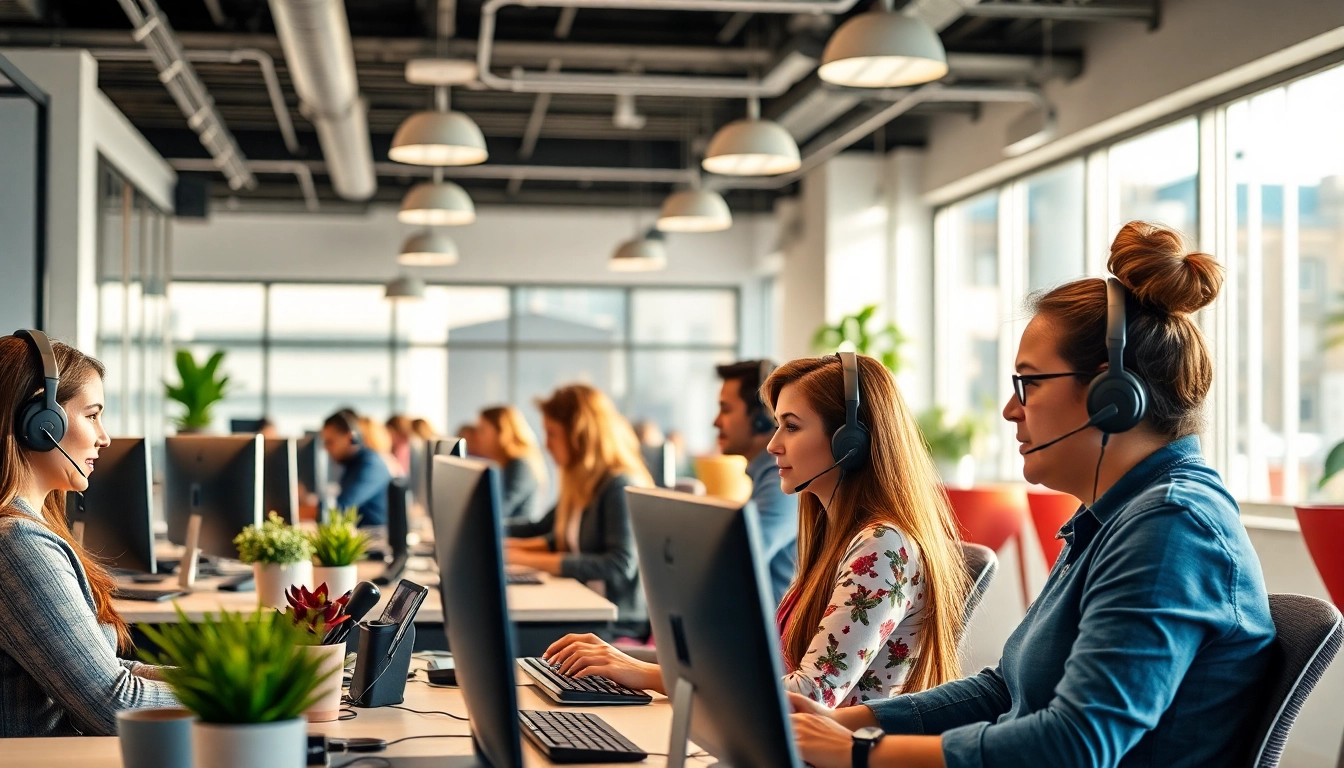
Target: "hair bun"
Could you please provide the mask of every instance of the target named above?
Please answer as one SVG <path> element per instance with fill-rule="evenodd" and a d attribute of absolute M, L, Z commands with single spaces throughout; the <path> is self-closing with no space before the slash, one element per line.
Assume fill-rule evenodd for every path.
<path fill-rule="evenodd" d="M 1171 229 L 1140 221 L 1131 221 L 1122 227 L 1112 244 L 1107 266 L 1109 271 L 1118 278 L 1141 304 L 1169 314 L 1191 314 L 1209 305 L 1216 299 L 1224 280 L 1224 269 L 1213 256 L 1200 252 L 1187 252 L 1180 234 Z"/>

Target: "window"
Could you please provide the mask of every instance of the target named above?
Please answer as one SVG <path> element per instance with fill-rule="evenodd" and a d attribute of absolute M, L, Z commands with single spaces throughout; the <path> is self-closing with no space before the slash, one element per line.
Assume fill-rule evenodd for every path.
<path fill-rule="evenodd" d="M 1027 211 L 1027 287 L 1029 291 L 1047 289 L 1085 275 L 1084 254 L 1084 162 L 1079 159 L 1052 168 L 1024 180 Z"/>
<path fill-rule="evenodd" d="M 1164 224 L 1183 233 L 1193 243 L 1198 231 L 1199 132 L 1197 119 L 1191 118 L 1117 144 L 1108 152 L 1108 169 L 1112 210 L 1108 216 L 1111 235 L 1129 220 L 1141 220 Z"/>

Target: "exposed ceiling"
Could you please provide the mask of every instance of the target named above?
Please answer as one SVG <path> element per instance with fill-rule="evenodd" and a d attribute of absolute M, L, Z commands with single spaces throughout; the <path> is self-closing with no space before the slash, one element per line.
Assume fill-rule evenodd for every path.
<path fill-rule="evenodd" d="M 785 14 L 503 7 L 497 16 L 491 72 L 507 78 L 519 67 L 535 73 L 658 74 L 734 78 L 764 77 L 778 66 L 791 85 L 779 97 L 763 100 L 762 113 L 785 124 L 807 155 L 814 144 L 870 125 L 854 148 L 922 144 L 932 113 L 978 110 L 979 98 L 928 100 L 903 111 L 889 109 L 900 94 L 839 93 L 812 74 L 830 30 L 848 15 L 868 10 L 871 1 L 861 0 L 844 16 Z M 452 90 L 452 107 L 475 119 L 487 138 L 490 160 L 467 174 L 448 173 L 480 204 L 656 205 L 685 175 L 716 128 L 745 114 L 742 98 L 636 96 L 635 112 L 645 118 L 641 128 L 620 127 L 613 119 L 617 99 L 614 95 L 517 93 L 476 85 Z M 265 0 L 162 0 L 162 9 L 228 130 L 232 132 L 258 183 L 254 189 L 231 190 L 219 173 L 208 173 L 217 205 L 286 208 L 318 205 L 325 211 L 363 206 L 339 199 L 331 187 L 315 128 L 304 115 Z M 378 189 L 372 201 L 396 202 L 424 170 L 386 161 L 393 133 L 407 115 L 433 106 L 432 88 L 407 83 L 403 69 L 409 59 L 432 56 L 476 58 L 483 0 L 345 0 L 359 86 L 366 100 Z M 1155 23 L 1156 2 L 1140 0 L 975 3 L 971 0 L 914 0 L 952 21 L 938 26 L 949 53 L 950 87 L 1031 89 L 1050 78 L 1075 76 L 1082 66 L 1077 31 L 1089 23 Z M 132 32 L 121 3 L 104 0 L 51 0 L 0 5 L 0 45 L 88 47 L 99 60 L 99 86 L 165 158 L 183 160 L 178 169 L 195 174 L 210 158 Z M 766 210 L 782 189 L 724 189 L 725 197 L 736 210 Z M 292 131 L 288 140 L 266 79 L 268 56 Z M 586 177 L 559 169 L 575 167 L 613 168 Z M 661 169 L 647 175 L 614 169 Z M 886 123 L 883 111 L 900 115 Z"/>

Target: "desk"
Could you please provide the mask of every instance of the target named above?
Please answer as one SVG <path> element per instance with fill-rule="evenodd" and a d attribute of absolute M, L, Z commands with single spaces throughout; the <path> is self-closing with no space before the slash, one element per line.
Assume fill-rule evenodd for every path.
<path fill-rule="evenodd" d="M 76 738 L 6 739 L 4 765 L 13 768 L 121 768 L 118 740 L 114 737 Z M 390 708 L 356 709 L 359 715 L 351 721 L 311 724 L 308 732 L 345 737 L 375 737 L 392 741 L 403 736 L 468 733 L 468 723 L 437 715 L 420 715 Z M 657 694 L 651 705 L 623 707 L 563 707 L 568 711 L 587 711 L 598 715 L 651 756 L 645 762 L 633 764 L 653 768 L 665 767 L 666 759 L 651 753 L 665 753 L 669 744 L 672 709 L 667 699 Z M 392 746 L 383 752 L 364 755 L 383 757 L 443 756 L 442 768 L 476 764 L 470 760 L 453 760 L 452 756 L 467 757 L 471 755 L 470 738 L 416 739 Z M 432 688 L 420 682 L 408 682 L 403 706 L 423 710 L 439 710 L 465 715 L 467 710 L 458 688 Z M 529 685 L 517 688 L 519 709 L 560 709 Z M 530 767 L 552 765 L 523 737 L 525 764 Z M 353 755 L 333 756 L 333 768 L 353 759 Z M 712 757 L 691 760 L 696 766 L 713 764 Z M 520 670 L 519 684 L 531 682 Z M 377 764 L 370 761 L 359 767 Z"/>

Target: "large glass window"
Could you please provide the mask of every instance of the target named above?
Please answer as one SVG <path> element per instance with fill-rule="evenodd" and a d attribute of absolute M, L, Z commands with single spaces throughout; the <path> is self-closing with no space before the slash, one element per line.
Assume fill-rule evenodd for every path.
<path fill-rule="evenodd" d="M 1127 221 L 1141 220 L 1164 224 L 1181 232 L 1193 243 L 1198 231 L 1199 130 L 1197 119 L 1189 118 L 1116 145 L 1109 149 L 1108 166 L 1111 206 L 1108 218 L 1112 234 Z"/>
<path fill-rule="evenodd" d="M 1024 180 L 1027 214 L 1027 287 L 1029 291 L 1047 289 L 1082 276 L 1084 272 L 1084 228 L 1085 220 L 1084 199 L 1084 163 L 1081 158 L 1054 167 Z"/>

